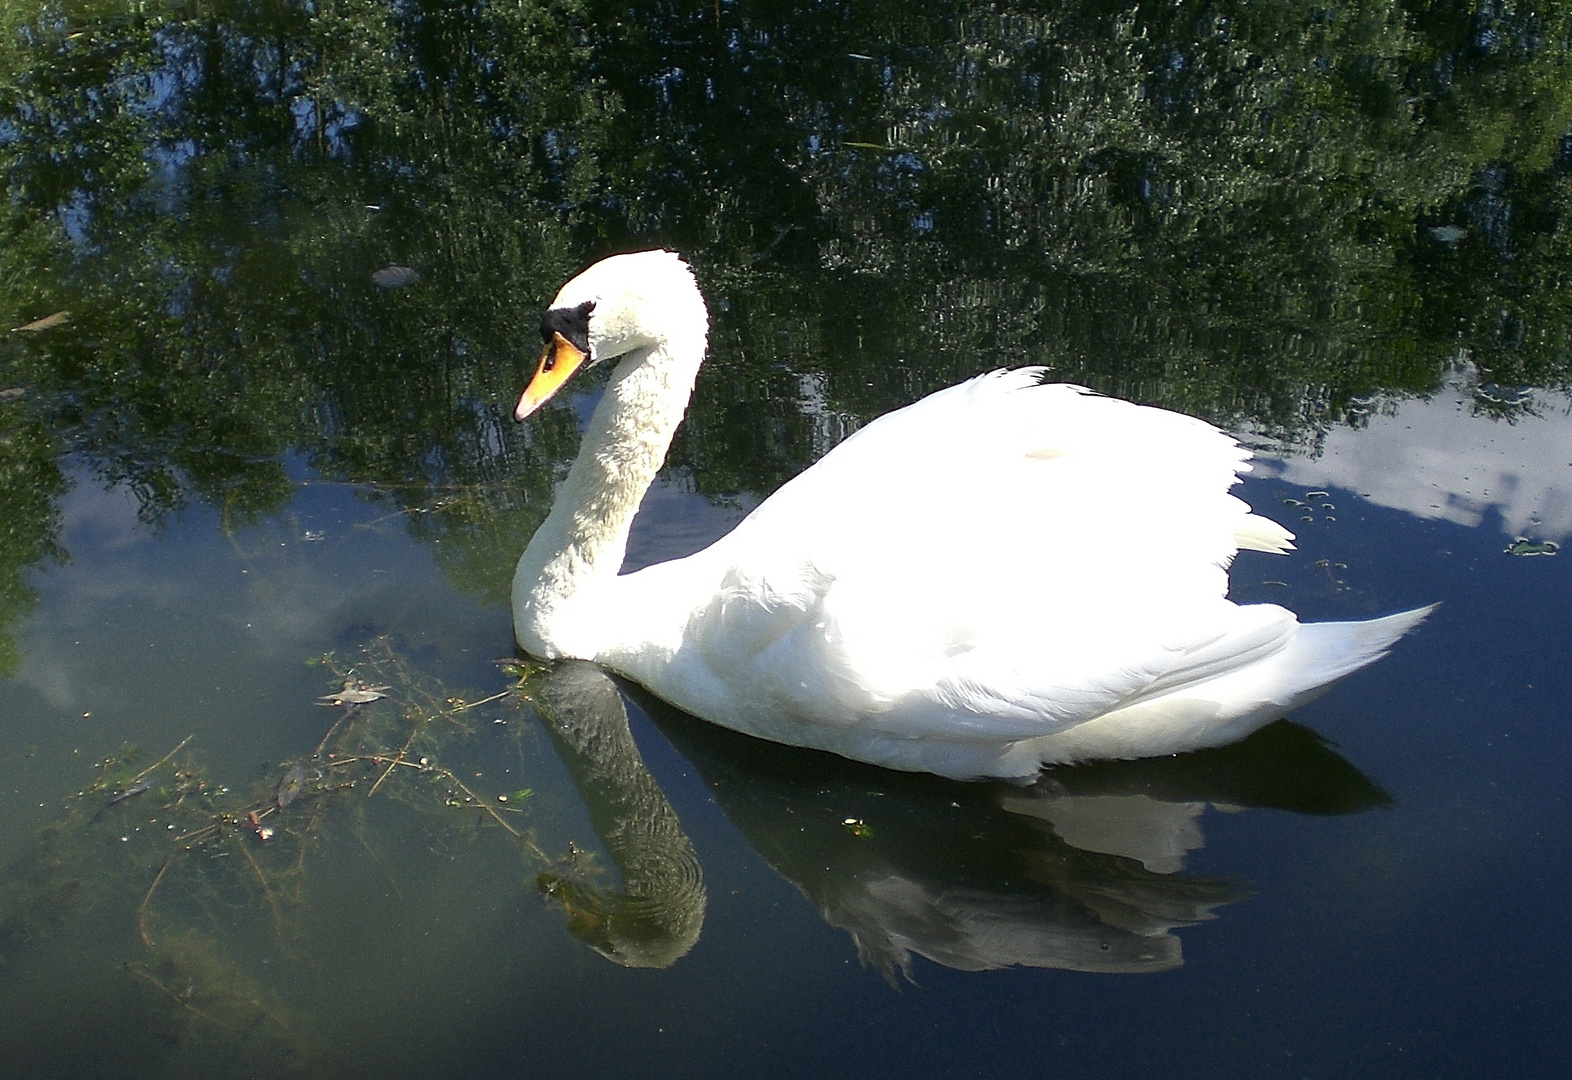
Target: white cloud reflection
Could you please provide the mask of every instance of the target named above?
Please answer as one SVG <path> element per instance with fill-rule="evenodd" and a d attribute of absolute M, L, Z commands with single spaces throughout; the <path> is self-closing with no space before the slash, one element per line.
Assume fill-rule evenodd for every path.
<path fill-rule="evenodd" d="M 1507 422 L 1477 412 L 1468 376 L 1462 374 L 1429 399 L 1410 399 L 1387 403 L 1361 428 L 1340 427 L 1328 432 L 1318 455 L 1311 457 L 1261 455 L 1257 472 L 1300 486 L 1349 488 L 1371 502 L 1425 518 L 1444 520 L 1474 528 L 1494 519 L 1508 536 L 1563 542 L 1572 534 L 1572 397 L 1564 393 L 1534 392 L 1531 409 Z"/>

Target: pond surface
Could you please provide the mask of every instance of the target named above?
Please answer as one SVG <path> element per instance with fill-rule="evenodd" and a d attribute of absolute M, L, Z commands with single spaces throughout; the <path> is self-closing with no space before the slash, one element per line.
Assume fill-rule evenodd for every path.
<path fill-rule="evenodd" d="M 1000 1075 L 1272 1077 L 1554 1075 L 1567 1059 L 1572 738 L 1572 576 L 1559 546 L 1572 536 L 1572 20 L 1495 5 L 941 5 L 918 17 L 895 5 L 411 4 L 53 4 L 0 17 L 1 222 L 0 481 L 0 1039 L 12 1076 Z M 1387 658 L 1237 746 L 1175 758 L 1051 769 L 1032 787 L 898 775 L 715 730 L 582 666 L 526 671 L 513 649 L 507 583 L 599 392 L 594 382 L 522 428 L 509 422 L 543 303 L 574 270 L 608 252 L 658 244 L 690 257 L 713 310 L 712 354 L 666 471 L 635 522 L 631 567 L 696 551 L 863 422 L 953 381 L 1003 364 L 1046 363 L 1067 380 L 1208 417 L 1259 450 L 1241 495 L 1300 536 L 1291 556 L 1241 555 L 1230 576 L 1235 600 L 1280 602 L 1307 619 L 1360 618 L 1439 601 L 1441 608 Z"/>

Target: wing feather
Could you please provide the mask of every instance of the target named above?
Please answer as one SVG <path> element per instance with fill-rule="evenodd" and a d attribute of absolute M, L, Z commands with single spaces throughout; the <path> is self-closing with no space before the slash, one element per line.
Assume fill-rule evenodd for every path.
<path fill-rule="evenodd" d="M 1149 703 L 1183 699 L 1190 712 L 1206 712 L 1207 685 L 1257 664 L 1270 670 L 1300 629 L 1292 613 L 1271 605 L 1240 607 L 1226 600 L 1226 570 L 1240 546 L 1282 551 L 1293 536 L 1229 493 L 1250 458 L 1234 439 L 1200 420 L 1095 394 L 1081 387 L 1045 383 L 1041 368 L 984 374 L 874 421 L 777 491 L 726 537 L 694 556 L 629 575 L 693 599 L 694 605 L 670 635 L 672 656 L 629 673 L 677 704 L 731 727 L 781 741 L 838 750 L 853 757 L 954 775 L 1028 775 L 1040 760 L 1038 748 L 1120 709 L 1160 716 Z M 646 627 L 635 627 L 635 640 L 657 639 Z M 681 605 L 651 603 L 641 610 L 670 610 Z"/>

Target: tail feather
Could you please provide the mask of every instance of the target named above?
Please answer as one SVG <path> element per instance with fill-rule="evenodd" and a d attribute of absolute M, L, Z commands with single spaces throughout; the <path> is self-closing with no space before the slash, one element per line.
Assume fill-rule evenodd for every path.
<path fill-rule="evenodd" d="M 1245 516 L 1235 531 L 1235 544 L 1242 550 L 1253 550 L 1273 554 L 1283 554 L 1295 550 L 1294 534 L 1275 521 L 1253 513 Z"/>
<path fill-rule="evenodd" d="M 989 771 L 1000 776 L 1035 774 L 1037 765 L 1102 759 L 1139 758 L 1225 745 L 1313 700 L 1337 681 L 1383 657 L 1396 642 L 1426 618 L 1436 605 L 1366 621 L 1300 624 L 1284 649 L 1267 659 L 1120 708 L 1054 734 L 1018 742 Z"/>
<path fill-rule="evenodd" d="M 1428 617 L 1437 605 L 1432 605 L 1366 621 L 1302 623 L 1282 660 L 1281 669 L 1295 673 L 1298 688 L 1294 692 L 1290 707 L 1304 703 L 1337 681 L 1385 656 L 1394 644 Z"/>

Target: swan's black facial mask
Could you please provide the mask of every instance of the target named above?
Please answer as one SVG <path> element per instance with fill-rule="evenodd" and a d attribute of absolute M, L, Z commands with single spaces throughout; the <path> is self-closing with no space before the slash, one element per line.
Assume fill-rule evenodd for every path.
<path fill-rule="evenodd" d="M 582 353 L 589 356 L 589 318 L 596 305 L 592 299 L 571 308 L 555 308 L 547 311 L 542 320 L 541 329 L 543 342 L 550 344 L 554 334 L 559 334 Z"/>
<path fill-rule="evenodd" d="M 556 308 L 548 311 L 542 321 L 543 350 L 537 372 L 523 393 L 515 410 L 515 420 L 523 421 L 556 393 L 579 368 L 591 362 L 589 342 L 589 317 L 595 306 L 594 301 L 587 301 L 573 308 Z"/>

